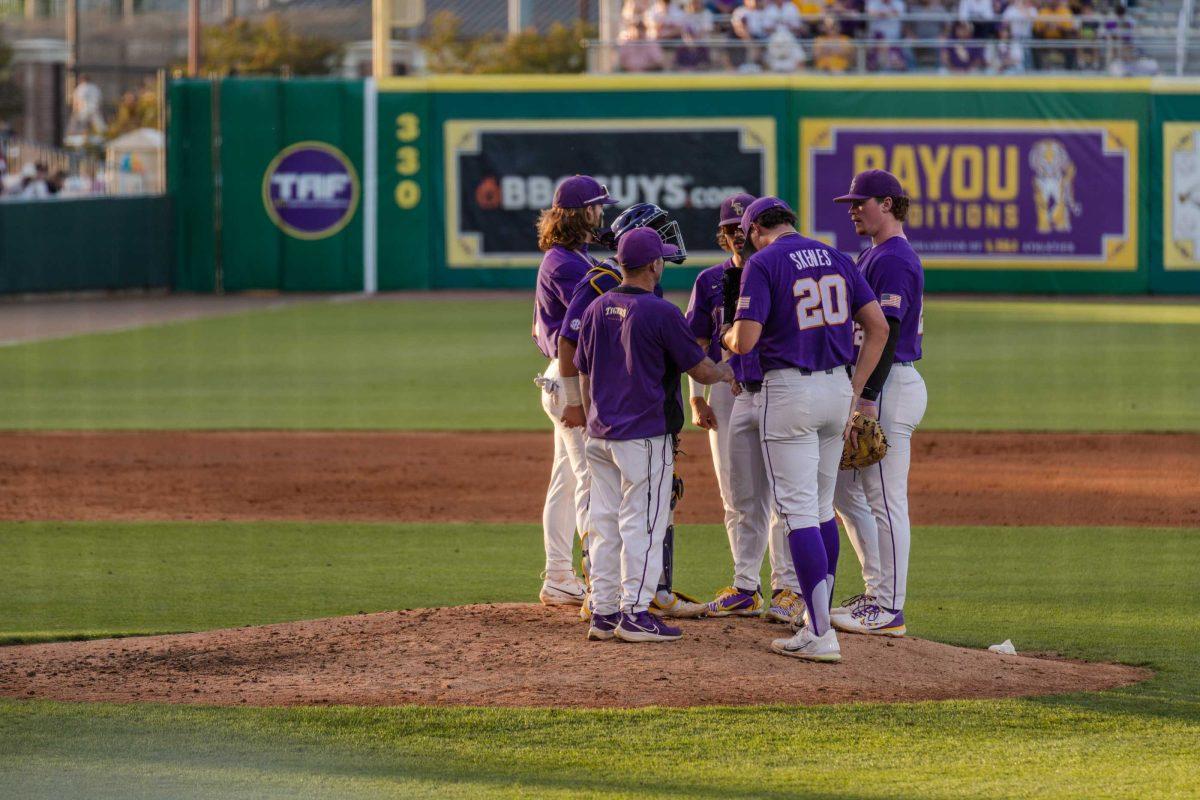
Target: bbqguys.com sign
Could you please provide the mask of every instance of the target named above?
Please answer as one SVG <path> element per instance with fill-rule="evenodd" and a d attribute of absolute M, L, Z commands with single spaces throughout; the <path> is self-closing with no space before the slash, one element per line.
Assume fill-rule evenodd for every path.
<path fill-rule="evenodd" d="M 360 189 L 358 177 L 351 162 L 341 150 L 327 143 L 316 141 L 305 141 L 287 147 L 273 159 L 264 174 L 262 189 L 264 206 L 269 217 L 284 232 L 296 238 L 310 240 L 321 239 L 334 235 L 343 229 L 353 217 L 359 201 Z"/>

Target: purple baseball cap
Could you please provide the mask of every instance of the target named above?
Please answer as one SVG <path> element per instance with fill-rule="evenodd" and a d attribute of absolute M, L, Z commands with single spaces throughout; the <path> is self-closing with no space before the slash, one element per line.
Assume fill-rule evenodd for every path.
<path fill-rule="evenodd" d="M 752 195 L 745 193 L 738 193 L 728 197 L 721 203 L 719 227 L 739 224 L 746 208 L 754 202 L 756 198 Z"/>
<path fill-rule="evenodd" d="M 679 252 L 678 248 L 663 241 L 658 232 L 651 228 L 635 228 L 621 237 L 617 247 L 617 261 L 625 269 L 636 269 L 648 265 L 657 259 L 672 256 Z"/>
<path fill-rule="evenodd" d="M 560 208 L 582 208 L 598 203 L 605 205 L 615 205 L 618 201 L 609 196 L 607 188 L 590 176 L 576 175 L 565 179 L 556 188 L 553 205 Z"/>
<path fill-rule="evenodd" d="M 753 201 L 746 209 L 741 219 L 741 228 L 744 234 L 748 236 L 751 225 L 764 213 L 769 210 L 779 208 L 791 212 L 790 208 L 782 199 L 772 196 L 766 196 Z"/>
<path fill-rule="evenodd" d="M 854 177 L 848 193 L 834 199 L 834 202 L 847 202 L 864 200 L 874 197 L 902 197 L 906 196 L 898 179 L 891 173 L 881 169 L 873 169 L 861 172 Z"/>

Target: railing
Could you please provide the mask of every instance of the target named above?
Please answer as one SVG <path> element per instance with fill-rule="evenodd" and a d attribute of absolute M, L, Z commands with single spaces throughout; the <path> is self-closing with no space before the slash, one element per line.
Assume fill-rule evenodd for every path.
<path fill-rule="evenodd" d="M 971 72 L 990 73 L 1059 72 L 1128 75 L 1155 74 L 1170 64 L 1182 75 L 1190 56 L 1200 56 L 1200 40 L 1186 41 L 1181 49 L 1176 37 L 1138 38 L 1136 45 L 1115 38 L 1006 41 L 991 39 L 950 40 L 946 39 L 801 39 L 773 50 L 769 43 L 722 39 L 659 41 L 587 42 L 589 72 L 715 71 L 766 71 L 789 72 L 812 70 L 828 72 Z"/>

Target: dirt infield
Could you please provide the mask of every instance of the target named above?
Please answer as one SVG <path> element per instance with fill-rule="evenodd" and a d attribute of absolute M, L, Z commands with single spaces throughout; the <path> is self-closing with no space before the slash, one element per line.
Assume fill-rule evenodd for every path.
<path fill-rule="evenodd" d="M 549 432 L 485 433 L 136 432 L 132 433 L 0 433 L 0 520 L 126 520 L 149 519 L 241 520 L 486 521 L 531 522 L 539 519 L 552 451 Z M 1200 435 L 1172 435 L 1170 451 L 1164 450 L 1165 436 L 1150 434 L 921 433 L 915 438 L 911 490 L 912 515 L 916 524 L 1200 526 L 1200 495 L 1195 490 L 1195 476 L 1200 473 Z M 721 514 L 706 438 L 693 432 L 684 436 L 680 470 L 688 485 L 679 515 L 683 523 L 719 523 Z"/>
<path fill-rule="evenodd" d="M 503 706 L 606 707 L 896 702 L 958 698 L 999 698 L 1109 689 L 1148 679 L 1150 671 L 1132 667 L 994 654 L 918 640 L 842 635 L 843 663 L 813 664 L 775 655 L 766 648 L 772 638 L 788 635 L 788 628 L 755 620 L 708 620 L 684 622 L 685 639 L 674 643 L 631 645 L 619 642 L 588 642 L 573 610 L 507 604 L 412 610 L 180 635 L 0 648 L 0 695 L 77 701 L 160 702 L 213 705 L 412 704 Z M 904 675 L 904 680 L 877 680 L 885 675 Z"/>

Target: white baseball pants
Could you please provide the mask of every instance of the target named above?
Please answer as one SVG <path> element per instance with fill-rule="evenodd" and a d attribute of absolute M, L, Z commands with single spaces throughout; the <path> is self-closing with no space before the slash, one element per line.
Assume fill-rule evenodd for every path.
<path fill-rule="evenodd" d="M 585 447 L 591 482 L 590 528 L 589 541 L 592 600 L 595 614 L 611 614 L 621 610 L 631 614 L 646 611 L 655 594 L 658 579 L 662 572 L 663 544 L 669 519 L 674 455 L 672 438 L 666 435 L 646 439 L 624 440 L 588 439 Z"/>
<path fill-rule="evenodd" d="M 823 371 L 804 376 L 797 370 L 771 370 L 766 373 L 760 403 L 760 424 L 763 454 L 770 482 L 770 501 L 781 518 L 786 531 L 819 526 L 820 522 L 833 518 L 833 496 L 843 444 L 842 436 L 853 398 L 853 390 L 845 370 L 838 368 L 828 374 Z"/>
<path fill-rule="evenodd" d="M 861 563 L 866 594 L 874 596 L 878 605 L 888 609 L 902 610 L 905 600 L 911 538 L 908 503 L 908 476 L 911 459 L 911 437 L 924 415 L 927 405 L 927 390 L 923 380 L 916 368 L 897 364 L 891 370 L 880 395 L 880 423 L 889 443 L 888 453 L 879 463 L 861 471 L 848 470 L 839 472 L 835 496 L 835 508 Z"/>
<path fill-rule="evenodd" d="M 771 568 L 771 585 L 773 589 L 789 589 L 799 593 L 799 585 L 786 540 L 787 532 L 779 516 L 773 512 L 760 430 L 761 393 L 743 392 L 735 398 L 728 423 L 730 486 L 735 514 L 730 540 L 734 563 L 734 585 L 743 588 L 759 587 L 763 556 L 769 548 Z"/>
<path fill-rule="evenodd" d="M 736 513 L 734 508 L 730 470 L 730 419 L 735 403 L 731 387 L 723 382 L 709 386 L 708 401 L 717 420 L 717 430 L 708 430 L 708 437 L 719 493 L 724 510 L 724 523 L 732 551 L 736 552 Z"/>
<path fill-rule="evenodd" d="M 551 475 L 543 510 L 544 545 L 546 557 L 545 568 L 548 572 L 573 571 L 573 547 L 576 531 L 581 536 L 589 530 L 588 514 L 590 485 L 584 448 L 586 436 L 583 428 L 568 428 L 560 421 L 565 405 L 565 394 L 559 376 L 558 364 L 556 360 L 551 362 L 539 381 L 542 391 L 542 407 L 553 423 L 554 451 Z"/>

